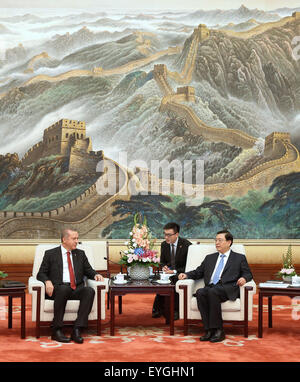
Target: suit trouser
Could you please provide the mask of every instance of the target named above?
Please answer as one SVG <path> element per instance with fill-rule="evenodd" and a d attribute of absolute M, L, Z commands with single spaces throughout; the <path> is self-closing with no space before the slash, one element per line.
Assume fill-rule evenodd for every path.
<path fill-rule="evenodd" d="M 169 316 L 169 308 L 170 306 L 169 301 L 169 297 L 157 294 L 155 297 L 152 310 L 154 312 L 159 312 L 159 313 L 164 315 L 164 317 L 168 318 Z M 174 312 L 179 312 L 179 295 L 176 291 L 174 294 Z"/>
<path fill-rule="evenodd" d="M 53 294 L 50 299 L 54 300 L 54 316 L 52 325 L 54 329 L 63 328 L 63 319 L 66 305 L 68 300 L 80 300 L 80 302 L 76 321 L 74 323 L 74 327 L 88 327 L 88 316 L 91 310 L 93 303 L 95 292 L 93 288 L 80 285 L 74 290 L 68 285 L 64 284 L 60 285 L 55 285 Z"/>
<path fill-rule="evenodd" d="M 196 291 L 196 296 L 198 308 L 201 314 L 203 324 L 205 330 L 221 328 L 223 327 L 222 313 L 221 308 L 221 303 L 228 300 L 224 287 L 220 284 L 211 284 L 202 288 L 201 288 Z"/>

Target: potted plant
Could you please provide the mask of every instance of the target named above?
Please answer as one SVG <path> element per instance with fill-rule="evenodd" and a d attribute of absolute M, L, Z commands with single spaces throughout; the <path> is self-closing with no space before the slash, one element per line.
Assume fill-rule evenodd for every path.
<path fill-rule="evenodd" d="M 0 271 L 0 278 L 4 278 L 8 276 L 8 274 L 4 273 L 6 272 Z"/>

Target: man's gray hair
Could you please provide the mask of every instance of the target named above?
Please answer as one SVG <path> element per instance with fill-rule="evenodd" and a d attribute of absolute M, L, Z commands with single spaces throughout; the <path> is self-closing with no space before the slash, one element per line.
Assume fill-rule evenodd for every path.
<path fill-rule="evenodd" d="M 70 232 L 77 232 L 77 231 L 71 228 L 65 228 L 67 229 L 63 229 L 61 232 L 61 242 L 63 242 L 63 238 L 68 238 L 70 234 Z"/>

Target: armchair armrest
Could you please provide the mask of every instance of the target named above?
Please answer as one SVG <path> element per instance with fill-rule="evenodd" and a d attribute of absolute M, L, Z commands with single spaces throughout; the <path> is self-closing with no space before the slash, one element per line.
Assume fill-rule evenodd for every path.
<path fill-rule="evenodd" d="M 245 321 L 252 320 L 253 312 L 253 297 L 256 292 L 256 285 L 253 279 L 240 287 L 240 294 L 241 314 Z"/>
<path fill-rule="evenodd" d="M 182 285 L 186 285 L 190 294 L 190 298 L 192 295 L 195 283 L 195 280 L 190 279 L 186 279 L 184 280 L 178 280 L 176 283 L 176 292 L 178 292 L 180 294 L 182 292 L 182 288 L 179 287 Z"/>
<path fill-rule="evenodd" d="M 240 296 L 241 302 L 243 305 L 244 301 L 245 291 L 246 289 L 248 292 L 249 298 L 252 297 L 253 299 L 253 296 L 256 292 L 256 285 L 253 279 L 251 280 L 240 287 Z"/>
<path fill-rule="evenodd" d="M 89 286 L 95 289 L 97 289 L 97 286 L 102 285 L 104 285 L 105 286 L 104 291 L 107 292 L 108 292 L 108 286 L 109 280 L 108 278 L 104 278 L 104 281 L 98 281 L 90 279 L 87 280 L 87 286 Z"/>
<path fill-rule="evenodd" d="M 34 291 L 33 287 L 40 287 L 41 289 L 41 293 L 45 294 L 45 284 L 41 281 L 37 280 L 34 276 L 31 276 L 28 281 L 28 291 L 31 295 Z"/>
<path fill-rule="evenodd" d="M 185 321 L 185 328 L 188 328 L 187 327 L 186 321 L 187 315 L 188 305 L 189 305 L 192 298 L 193 293 L 194 289 L 196 283 L 195 280 L 190 279 L 187 279 L 183 280 L 178 280 L 175 287 L 176 291 L 179 295 L 179 315 L 180 319 L 184 319 Z"/>

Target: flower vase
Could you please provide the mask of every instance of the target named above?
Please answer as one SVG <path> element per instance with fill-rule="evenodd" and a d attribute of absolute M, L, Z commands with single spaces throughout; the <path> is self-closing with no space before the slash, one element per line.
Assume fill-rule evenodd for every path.
<path fill-rule="evenodd" d="M 292 276 L 282 276 L 283 281 L 289 283 L 293 282 L 292 281 Z"/>
<path fill-rule="evenodd" d="M 150 270 L 148 266 L 138 265 L 140 264 L 136 264 L 134 265 L 129 267 L 128 270 L 129 275 L 131 279 L 136 280 L 145 280 L 149 278 L 150 276 Z"/>

